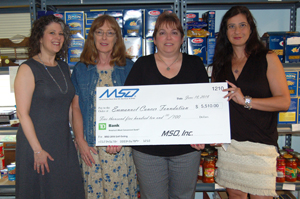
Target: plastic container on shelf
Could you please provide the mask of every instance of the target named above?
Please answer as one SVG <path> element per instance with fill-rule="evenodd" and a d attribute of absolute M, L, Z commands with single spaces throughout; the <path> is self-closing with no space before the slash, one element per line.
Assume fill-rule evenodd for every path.
<path fill-rule="evenodd" d="M 215 165 L 215 161 L 213 157 L 206 157 L 204 158 L 203 169 L 203 177 L 202 179 L 203 183 L 213 183 L 216 181 L 214 181 Z"/>
<path fill-rule="evenodd" d="M 286 161 L 285 179 L 286 181 L 291 182 L 295 182 L 297 179 L 297 166 L 296 159 L 294 158 L 287 158 Z"/>
<path fill-rule="evenodd" d="M 286 167 L 285 163 L 285 159 L 280 157 L 278 158 L 277 159 L 277 173 L 276 182 L 281 182 L 279 183 L 285 182 L 285 167 Z"/>
<path fill-rule="evenodd" d="M 2 169 L 1 172 L 1 179 L 7 179 L 8 177 L 8 169 Z"/>
<path fill-rule="evenodd" d="M 7 166 L 8 172 L 8 180 L 11 181 L 15 181 L 16 175 L 15 177 L 16 171 L 16 165 L 9 165 Z"/>

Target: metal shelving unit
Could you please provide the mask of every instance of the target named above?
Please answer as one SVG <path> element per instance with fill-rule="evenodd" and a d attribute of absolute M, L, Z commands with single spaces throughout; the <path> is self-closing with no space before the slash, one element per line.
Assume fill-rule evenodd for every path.
<path fill-rule="evenodd" d="M 217 186 L 217 188 L 215 183 L 203 183 L 202 181 L 198 181 L 196 188 L 196 191 L 199 192 L 208 192 L 221 191 L 225 191 L 225 189 L 219 186 Z M 293 185 L 295 186 L 295 190 L 300 190 L 300 181 L 295 181 L 297 182 L 292 182 L 276 183 L 276 190 L 278 191 L 285 190 L 284 187 L 284 185 Z"/>
<path fill-rule="evenodd" d="M 186 21 L 185 17 L 188 9 L 211 10 L 227 10 L 233 5 L 244 5 L 251 9 L 290 9 L 290 31 L 296 31 L 296 22 L 297 8 L 300 7 L 300 1 L 292 0 L 271 1 L 269 0 L 227 0 L 225 4 L 223 0 L 146 0 L 118 0 L 114 1 L 110 0 L 35 0 L 11 0 L 9 1 L 0 1 L 0 13 L 5 13 L 8 9 L 10 13 L 13 8 L 25 9 L 31 13 L 31 21 L 35 21 L 37 10 L 47 11 L 50 10 L 58 11 L 75 10 L 82 10 L 84 11 L 92 9 L 130 9 L 143 8 L 141 9 L 150 8 L 166 8 L 173 9 L 175 13 L 179 16 L 184 27 L 184 30 L 186 34 Z M 292 134 L 293 135 L 300 135 L 300 132 L 292 132 L 290 126 L 279 126 L 278 130 L 280 135 L 286 135 L 286 144 L 290 144 Z M 205 191 L 211 192 L 214 191 L 222 191 L 222 189 L 216 189 L 214 183 L 210 184 L 199 182 L 195 190 L 200 192 Z M 14 193 L 14 186 L 8 185 L 0 188 L 0 195 Z M 18 128 L 11 128 L 1 128 L 0 133 L 9 134 L 15 134 Z M 8 67 L 0 67 L 0 75 L 4 73 L 8 74 Z M 284 183 L 276 183 L 276 190 L 283 190 Z M 300 64 L 282 64 L 286 67 L 299 67 Z M 290 184 L 295 184 L 296 190 L 300 190 L 300 182 L 298 181 Z M 183 52 L 187 52 L 186 39 L 182 49 Z"/>
<path fill-rule="evenodd" d="M 246 6 L 250 9 L 290 9 L 290 31 L 296 31 L 296 21 L 297 9 L 300 5 L 299 0 L 283 0 L 279 1 L 261 0 L 228 0 L 225 2 L 221 0 L 181 0 L 180 5 L 181 3 L 181 8 L 180 12 L 181 20 L 184 30 L 186 36 L 187 31 L 186 22 L 186 17 L 185 19 L 186 14 L 189 9 L 208 10 L 227 10 L 233 6 L 234 5 L 242 5 Z M 187 52 L 187 39 L 185 36 L 185 40 L 182 46 L 182 50 L 183 52 Z"/>
<path fill-rule="evenodd" d="M 101 1 L 97 0 L 41 0 L 41 7 L 40 9 L 45 11 L 50 10 L 59 10 L 61 11 L 79 9 L 85 11 L 92 9 L 106 9 L 110 10 L 115 9 L 135 9 L 139 8 L 141 9 L 150 8 L 154 8 L 173 9 L 174 12 L 179 15 L 180 14 L 179 9 L 180 0 L 162 0 L 164 1 L 156 0 L 116 0 L 118 1 L 104 0 Z"/>

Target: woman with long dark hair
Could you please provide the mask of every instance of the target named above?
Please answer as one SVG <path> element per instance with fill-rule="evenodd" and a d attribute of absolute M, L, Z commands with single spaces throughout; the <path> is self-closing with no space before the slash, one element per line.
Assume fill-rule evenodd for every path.
<path fill-rule="evenodd" d="M 230 198 L 246 198 L 249 192 L 252 198 L 270 198 L 277 195 L 275 191 L 276 185 L 276 165 L 278 132 L 277 131 L 277 123 L 278 111 L 288 110 L 290 102 L 290 97 L 283 67 L 276 54 L 264 47 L 259 38 L 254 18 L 247 7 L 241 6 L 235 6 L 226 12 L 222 19 L 219 34 L 217 39 L 214 58 L 212 63 L 213 67 L 212 80 L 216 82 L 228 81 L 229 88 L 224 90 L 227 94 L 230 106 L 231 134 L 232 141 L 227 150 L 219 149 L 219 153 L 217 165 L 218 169 L 216 178 L 216 182 L 227 188 Z"/>

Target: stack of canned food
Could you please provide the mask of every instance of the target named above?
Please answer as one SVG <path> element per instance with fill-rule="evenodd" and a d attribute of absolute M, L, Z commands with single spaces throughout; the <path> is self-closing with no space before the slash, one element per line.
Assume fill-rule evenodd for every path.
<path fill-rule="evenodd" d="M 280 155 L 277 159 L 277 176 L 276 181 L 280 183 L 285 182 L 291 182 L 300 181 L 300 153 L 296 152 L 292 149 L 289 147 L 284 147 L 282 148 L 284 149 L 280 150 L 279 149 Z M 209 148 L 205 148 L 201 154 L 201 160 L 199 168 L 198 176 L 198 180 L 202 180 L 203 183 L 215 183 L 214 178 L 216 174 L 216 170 L 217 168 L 215 163 L 217 162 L 217 150 L 213 147 L 207 147 Z"/>
<path fill-rule="evenodd" d="M 198 175 L 198 180 L 202 180 L 203 183 L 213 183 L 215 182 L 214 179 L 216 169 L 216 165 L 215 164 L 217 160 L 217 150 L 213 147 L 206 147 L 201 154 L 201 158 Z"/>
<path fill-rule="evenodd" d="M 300 153 L 296 152 L 292 149 L 289 147 L 283 147 L 282 151 L 281 149 L 280 151 L 279 149 L 280 155 L 277 159 L 277 176 L 276 181 L 279 182 L 286 182 L 284 181 L 290 182 L 294 182 L 298 180 L 300 180 Z"/>
<path fill-rule="evenodd" d="M 15 163 L 11 163 L 9 166 L 8 164 L 6 169 L 5 166 L 5 161 L 4 150 L 3 143 L 0 143 L 0 167 L 1 175 L 1 179 L 7 179 L 11 181 L 15 181 Z"/>

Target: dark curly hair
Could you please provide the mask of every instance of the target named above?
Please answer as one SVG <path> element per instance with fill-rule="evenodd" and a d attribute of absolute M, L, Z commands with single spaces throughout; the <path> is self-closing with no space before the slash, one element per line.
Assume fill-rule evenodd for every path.
<path fill-rule="evenodd" d="M 249 56 L 254 53 L 255 54 L 262 51 L 269 51 L 262 43 L 259 38 L 259 35 L 256 26 L 256 22 L 254 18 L 248 8 L 244 6 L 233 6 L 226 12 L 222 19 L 218 36 L 216 43 L 215 51 L 213 59 L 213 63 L 211 65 L 213 66 L 212 79 L 215 81 L 225 81 L 226 79 L 225 74 L 229 74 L 225 72 L 230 70 L 231 62 L 233 55 L 233 49 L 231 44 L 227 37 L 227 23 L 229 19 L 239 14 L 243 14 L 246 18 L 248 23 L 250 26 L 251 33 L 246 43 L 245 49 L 245 53 Z"/>
<path fill-rule="evenodd" d="M 58 18 L 53 15 L 47 15 L 49 16 L 44 16 L 35 21 L 34 20 L 33 26 L 31 30 L 31 34 L 29 40 L 28 56 L 30 58 L 40 53 L 40 39 L 44 36 L 44 32 L 47 26 L 51 23 L 57 23 L 61 25 L 64 35 L 64 41 L 63 45 L 61 49 L 56 55 L 56 59 L 60 60 L 64 60 L 66 56 L 68 50 L 68 46 L 70 42 L 70 36 L 71 36 L 69 27 L 66 25 L 62 19 Z"/>

